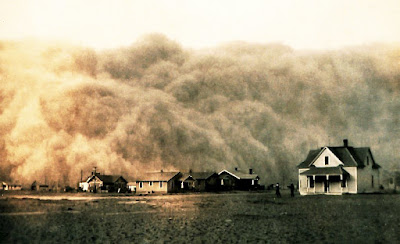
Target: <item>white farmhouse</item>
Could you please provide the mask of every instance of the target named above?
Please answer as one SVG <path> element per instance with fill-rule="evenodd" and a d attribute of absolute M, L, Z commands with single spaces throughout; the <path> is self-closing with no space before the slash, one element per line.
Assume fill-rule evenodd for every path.
<path fill-rule="evenodd" d="M 357 148 L 348 146 L 348 141 L 344 139 L 344 145 L 339 147 L 332 147 L 328 146 L 315 150 L 310 151 L 305 161 L 298 165 L 299 175 L 299 191 L 301 195 L 324 194 L 333 194 L 373 192 L 378 191 L 380 184 L 380 177 L 379 170 L 380 166 L 376 163 L 369 147 Z"/>

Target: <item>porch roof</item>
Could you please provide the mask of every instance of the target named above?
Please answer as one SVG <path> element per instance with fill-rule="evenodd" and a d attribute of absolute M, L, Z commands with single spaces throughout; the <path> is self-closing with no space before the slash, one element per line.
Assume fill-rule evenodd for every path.
<path fill-rule="evenodd" d="M 341 167 L 313 167 L 308 170 L 304 172 L 301 173 L 301 175 L 349 175 L 349 173 Z"/>

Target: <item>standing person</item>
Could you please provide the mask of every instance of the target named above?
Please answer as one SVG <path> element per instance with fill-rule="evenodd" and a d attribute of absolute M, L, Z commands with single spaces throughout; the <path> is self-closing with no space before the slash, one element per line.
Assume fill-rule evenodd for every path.
<path fill-rule="evenodd" d="M 294 187 L 293 183 L 289 186 L 287 187 L 289 188 L 291 193 L 291 197 L 294 197 L 294 191 L 295 187 Z"/>
<path fill-rule="evenodd" d="M 276 195 L 279 199 L 281 196 L 280 191 L 280 187 L 278 182 L 276 185 Z"/>

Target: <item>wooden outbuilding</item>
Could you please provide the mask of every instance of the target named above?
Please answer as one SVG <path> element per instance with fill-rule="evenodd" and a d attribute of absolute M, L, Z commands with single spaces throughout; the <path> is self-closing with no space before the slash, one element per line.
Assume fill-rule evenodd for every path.
<path fill-rule="evenodd" d="M 240 169 L 236 168 L 233 171 L 223 170 L 218 174 L 219 176 L 220 185 L 219 186 L 221 190 L 255 190 L 260 188 L 259 182 L 259 178 L 260 179 L 258 175 L 254 173 L 252 169 L 249 169 L 247 172 L 239 170 Z"/>

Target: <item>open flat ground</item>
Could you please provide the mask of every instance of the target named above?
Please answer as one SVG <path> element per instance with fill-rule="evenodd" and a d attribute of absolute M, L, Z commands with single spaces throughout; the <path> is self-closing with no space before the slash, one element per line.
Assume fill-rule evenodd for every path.
<path fill-rule="evenodd" d="M 278 200 L 272 192 L 234 192 L 236 193 L 204 194 L 184 194 L 136 196 L 97 194 L 55 194 L 38 195 L 27 193 L 5 193 L 0 198 L 0 243 L 41 243 L 45 242 L 58 243 L 86 243 L 90 242 L 105 243 L 314 243 L 400 243 L 400 194 L 325 196 L 290 197 L 288 192 L 283 192 L 282 197 Z"/>

